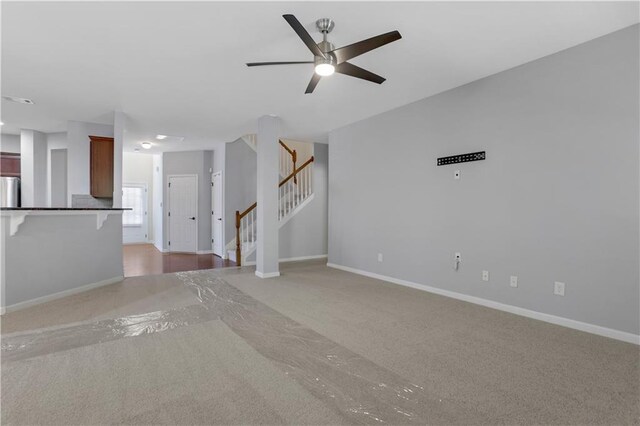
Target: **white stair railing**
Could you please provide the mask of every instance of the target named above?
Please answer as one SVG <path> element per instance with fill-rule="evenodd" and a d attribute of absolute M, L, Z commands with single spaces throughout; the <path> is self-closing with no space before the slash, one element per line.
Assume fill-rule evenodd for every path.
<path fill-rule="evenodd" d="M 298 207 L 308 199 L 313 193 L 313 168 L 311 166 L 315 158 L 313 156 L 298 168 L 293 170 L 279 185 L 278 215 L 278 221 L 283 221 L 293 214 Z M 257 203 L 254 204 L 242 212 L 236 211 L 236 262 L 239 267 L 242 262 L 242 255 L 252 252 L 256 245 L 257 231 L 257 225 L 256 221 L 257 217 Z"/>
<path fill-rule="evenodd" d="M 280 157 L 279 162 L 280 170 L 280 174 L 282 177 L 286 177 L 290 175 L 296 169 L 297 154 L 296 150 L 292 149 L 285 144 L 282 140 L 279 141 L 280 151 Z"/>
<path fill-rule="evenodd" d="M 281 220 L 287 216 L 311 195 L 313 186 L 312 185 L 312 167 L 305 167 L 295 175 L 296 179 L 290 178 L 282 183 L 279 188 L 279 212 L 278 219 Z"/>

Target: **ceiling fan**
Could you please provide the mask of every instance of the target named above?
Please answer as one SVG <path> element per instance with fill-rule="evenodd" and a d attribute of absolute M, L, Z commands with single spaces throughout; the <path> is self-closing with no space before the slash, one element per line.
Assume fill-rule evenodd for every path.
<path fill-rule="evenodd" d="M 386 79 L 369 71 L 347 62 L 348 60 L 402 38 L 398 31 L 393 31 L 351 44 L 337 49 L 332 43 L 327 40 L 327 35 L 331 32 L 335 25 L 333 20 L 326 18 L 316 20 L 316 26 L 323 36 L 323 42 L 316 43 L 295 16 L 290 14 L 284 14 L 284 18 L 314 55 L 314 61 L 258 62 L 247 63 L 247 67 L 274 65 L 307 64 L 315 64 L 315 71 L 306 89 L 305 94 L 312 93 L 322 77 L 331 75 L 335 72 L 380 84 L 384 82 Z"/>

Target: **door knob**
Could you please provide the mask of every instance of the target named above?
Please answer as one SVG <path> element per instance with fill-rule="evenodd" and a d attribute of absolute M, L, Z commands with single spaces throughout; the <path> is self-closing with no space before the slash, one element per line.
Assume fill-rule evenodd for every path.
<path fill-rule="evenodd" d="M 221 218 L 217 218 L 217 220 L 221 221 L 222 219 Z"/>
<path fill-rule="evenodd" d="M 189 219 L 193 220 L 197 219 L 195 217 L 190 217 Z"/>

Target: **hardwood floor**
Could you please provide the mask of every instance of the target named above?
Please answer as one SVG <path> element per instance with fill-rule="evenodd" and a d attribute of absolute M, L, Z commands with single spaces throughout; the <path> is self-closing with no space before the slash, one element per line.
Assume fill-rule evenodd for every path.
<path fill-rule="evenodd" d="M 124 276 L 128 277 L 150 275 L 156 275 L 166 273 L 195 270 L 211 269 L 236 266 L 235 262 L 228 260 L 224 260 L 217 256 L 212 254 L 203 254 L 163 253 L 157 250 L 153 244 L 136 244 L 134 245 L 125 245 L 123 248 Z"/>

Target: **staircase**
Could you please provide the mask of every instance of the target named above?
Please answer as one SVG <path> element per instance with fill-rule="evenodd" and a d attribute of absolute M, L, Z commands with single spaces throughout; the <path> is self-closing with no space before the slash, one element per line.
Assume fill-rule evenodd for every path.
<path fill-rule="evenodd" d="M 297 166 L 297 152 L 289 147 L 285 142 L 280 141 L 279 167 L 281 179 L 279 186 L 278 219 L 280 228 L 288 222 L 295 214 L 306 206 L 313 198 L 313 167 L 314 157 L 312 156 L 301 165 Z M 257 249 L 257 202 L 253 204 L 243 211 L 236 211 L 235 220 L 236 236 L 226 247 L 230 259 L 240 266 L 247 263 L 247 258 Z M 257 148 L 255 135 L 247 135 L 242 137 L 253 150 Z"/>

